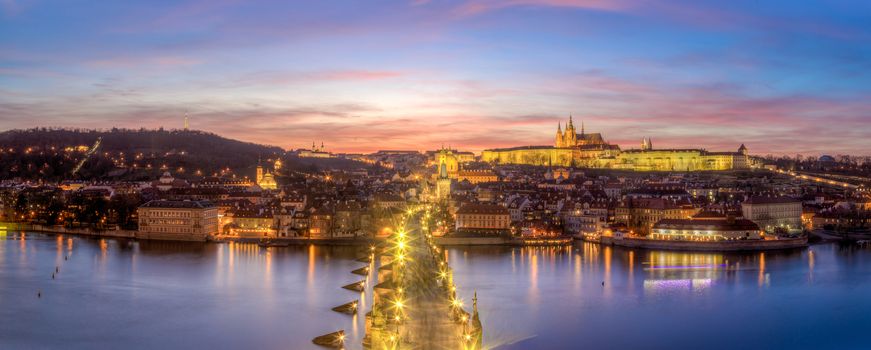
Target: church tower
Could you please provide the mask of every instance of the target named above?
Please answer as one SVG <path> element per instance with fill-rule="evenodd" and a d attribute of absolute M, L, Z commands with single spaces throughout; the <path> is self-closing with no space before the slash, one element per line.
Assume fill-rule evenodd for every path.
<path fill-rule="evenodd" d="M 561 122 L 559 122 L 558 125 L 558 129 L 556 133 L 555 142 L 555 147 L 560 148 L 565 147 L 563 140 L 564 138 L 561 126 Z"/>
<path fill-rule="evenodd" d="M 577 145 L 577 135 L 576 130 L 573 124 L 573 117 L 571 114 L 569 119 L 564 136 L 564 147 L 573 147 Z"/>
<path fill-rule="evenodd" d="M 641 149 L 645 151 L 648 151 L 653 149 L 652 146 L 652 142 L 650 138 L 646 137 L 642 139 L 642 142 Z"/>
<path fill-rule="evenodd" d="M 457 178 L 459 169 L 459 164 L 457 158 L 450 149 L 442 148 L 439 152 L 437 157 L 438 161 L 436 188 L 436 192 L 439 199 L 447 199 L 450 195 L 452 180 Z"/>

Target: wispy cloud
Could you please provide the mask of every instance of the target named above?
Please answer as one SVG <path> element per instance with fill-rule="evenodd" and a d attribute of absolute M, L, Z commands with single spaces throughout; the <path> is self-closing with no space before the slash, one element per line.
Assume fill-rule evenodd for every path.
<path fill-rule="evenodd" d="M 522 6 L 539 7 L 554 7 L 575 8 L 592 10 L 611 11 L 617 11 L 627 9 L 629 5 L 627 1 L 615 0 L 470 0 L 457 7 L 454 11 L 455 14 L 461 16 L 472 16 L 487 12 L 494 11 L 506 8 Z"/>
<path fill-rule="evenodd" d="M 724 2 L 617 0 L 482 0 L 367 2 L 311 2 L 185 1 L 162 7 L 132 3 L 117 4 L 108 16 L 103 7 L 0 0 L 4 15 L 15 9 L 16 16 L 0 23 L 0 32 L 16 33 L 0 40 L 0 129 L 36 126 L 120 127 L 180 127 L 186 110 L 193 126 L 240 139 L 294 148 L 319 140 L 338 151 L 369 151 L 381 148 L 427 149 L 446 144 L 477 151 L 486 148 L 551 143 L 556 123 L 572 113 L 577 121 L 625 147 L 634 147 L 641 137 L 652 137 L 660 147 L 701 147 L 730 150 L 745 142 L 755 152 L 791 153 L 800 152 L 868 154 L 871 144 L 866 125 L 871 116 L 870 52 L 864 42 L 871 38 L 871 19 L 861 7 L 788 2 L 769 7 Z"/>

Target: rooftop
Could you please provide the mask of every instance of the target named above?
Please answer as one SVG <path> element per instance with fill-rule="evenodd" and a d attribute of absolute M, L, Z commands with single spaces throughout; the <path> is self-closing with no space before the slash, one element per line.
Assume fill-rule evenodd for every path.
<path fill-rule="evenodd" d="M 213 208 L 216 206 L 209 201 L 186 201 L 158 200 L 152 200 L 142 205 L 141 207 L 150 208 L 187 208 L 198 209 Z"/>
<path fill-rule="evenodd" d="M 796 203 L 800 203 L 800 200 L 788 197 L 779 196 L 775 197 L 754 196 L 743 202 L 743 204 L 779 204 Z"/>
<path fill-rule="evenodd" d="M 466 204 L 458 209 L 457 214 L 474 214 L 497 215 L 507 215 L 509 214 L 508 210 L 504 207 L 499 205 L 491 204 L 482 204 L 474 203 L 472 204 Z"/>
<path fill-rule="evenodd" d="M 654 229 L 681 229 L 710 230 L 760 230 L 759 226 L 753 222 L 745 219 L 733 219 L 725 218 L 719 219 L 708 218 L 704 219 L 662 219 L 653 226 Z"/>

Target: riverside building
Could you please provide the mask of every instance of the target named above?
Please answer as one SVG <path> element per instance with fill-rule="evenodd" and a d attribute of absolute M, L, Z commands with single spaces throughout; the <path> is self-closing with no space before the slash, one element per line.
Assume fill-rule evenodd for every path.
<path fill-rule="evenodd" d="M 754 222 L 768 232 L 781 231 L 790 232 L 801 231 L 803 227 L 801 218 L 802 214 L 802 202 L 796 199 L 785 197 L 758 197 L 752 197 L 742 203 L 742 211 L 744 218 Z"/>
<path fill-rule="evenodd" d="M 185 201 L 155 200 L 146 203 L 138 208 L 139 230 L 136 234 L 136 238 L 162 240 L 199 241 L 204 241 L 218 233 L 218 208 L 209 201 Z"/>
<path fill-rule="evenodd" d="M 661 220 L 654 225 L 652 229 L 651 238 L 655 239 L 676 240 L 709 241 L 742 240 L 762 239 L 764 236 L 758 225 L 747 219 L 737 219 L 734 217 L 728 217 L 724 218 L 713 218 L 671 219 L 665 219 Z"/>
<path fill-rule="evenodd" d="M 509 211 L 503 206 L 491 204 L 479 204 L 468 204 L 464 205 L 457 210 L 456 217 L 456 229 L 458 232 L 462 231 L 480 233 L 503 233 L 508 232 L 511 221 Z"/>

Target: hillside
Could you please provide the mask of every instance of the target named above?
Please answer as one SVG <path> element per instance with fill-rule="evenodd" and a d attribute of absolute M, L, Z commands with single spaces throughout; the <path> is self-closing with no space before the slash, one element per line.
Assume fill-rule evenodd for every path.
<path fill-rule="evenodd" d="M 115 129 L 104 131 L 99 130 L 34 128 L 26 130 L 13 130 L 0 133 L 0 179 L 19 178 L 53 181 L 65 179 L 111 179 L 133 180 L 153 178 L 162 171 L 169 170 L 181 177 L 188 177 L 213 174 L 225 169 L 248 169 L 256 165 L 259 158 L 272 158 L 285 153 L 281 148 L 239 141 L 200 131 L 175 130 Z M 74 175 L 74 169 L 84 158 L 88 158 Z M 95 152 L 89 152 L 99 138 L 100 144 Z"/>

